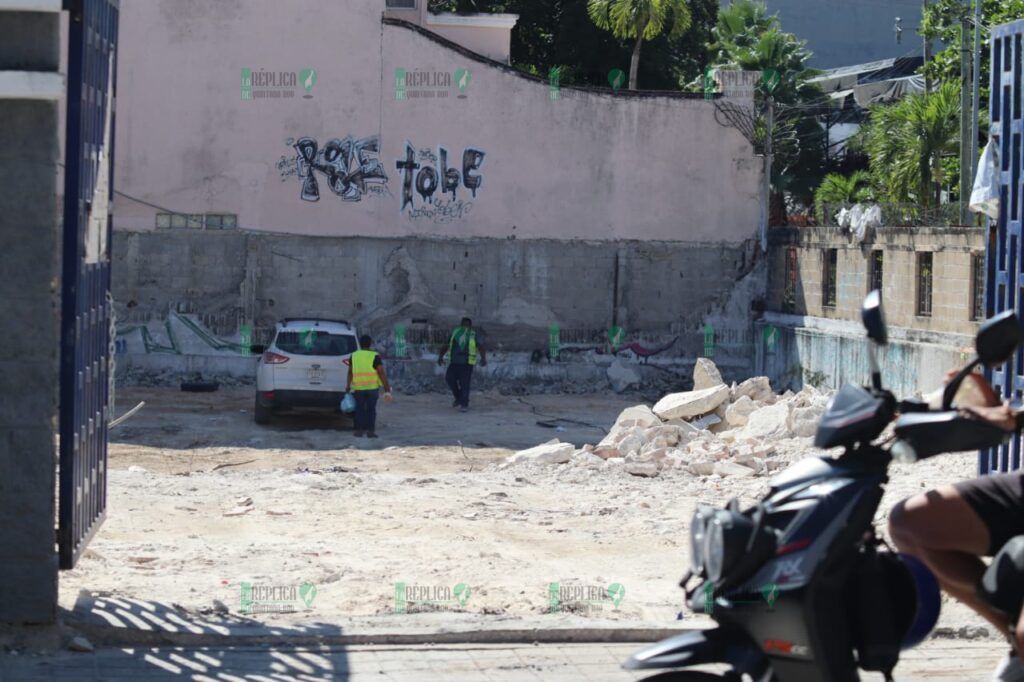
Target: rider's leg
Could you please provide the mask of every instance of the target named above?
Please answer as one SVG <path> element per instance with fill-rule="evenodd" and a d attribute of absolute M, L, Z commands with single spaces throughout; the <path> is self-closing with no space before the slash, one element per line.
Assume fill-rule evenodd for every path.
<path fill-rule="evenodd" d="M 944 486 L 900 502 L 891 512 L 889 523 L 890 535 L 900 550 L 916 557 L 925 563 L 936 576 L 942 588 L 954 597 L 977 612 L 996 627 L 1001 633 L 1012 635 L 1005 618 L 982 601 L 976 594 L 976 586 L 987 567 L 980 557 L 990 552 L 990 533 L 988 527 L 953 486 Z"/>

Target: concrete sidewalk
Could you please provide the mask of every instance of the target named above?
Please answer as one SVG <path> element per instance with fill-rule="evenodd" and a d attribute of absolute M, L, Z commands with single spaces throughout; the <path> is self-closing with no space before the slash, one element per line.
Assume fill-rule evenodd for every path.
<path fill-rule="evenodd" d="M 25 654 L 0 656 L 0 682 L 50 680 L 55 682 L 86 681 L 122 682 L 160 680 L 200 680 L 309 681 L 344 680 L 348 682 L 433 682 L 443 680 L 459 682 L 505 682 L 571 680 L 594 682 L 634 682 L 644 676 L 620 670 L 621 662 L 643 645 L 631 644 L 586 644 L 514 645 L 466 645 L 290 647 L 262 646 L 214 648 L 210 647 L 108 647 L 89 653 L 62 652 L 48 656 Z M 986 679 L 1006 650 L 1005 646 L 989 641 L 981 642 L 935 639 L 906 653 L 895 673 L 899 681 L 958 682 Z M 879 674 L 864 674 L 863 680 L 882 680 Z"/>

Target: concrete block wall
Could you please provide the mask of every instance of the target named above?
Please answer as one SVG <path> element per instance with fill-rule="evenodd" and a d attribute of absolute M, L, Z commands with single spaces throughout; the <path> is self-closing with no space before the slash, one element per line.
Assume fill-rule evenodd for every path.
<path fill-rule="evenodd" d="M 211 315 L 238 315 L 265 329 L 284 317 L 316 316 L 345 318 L 370 331 L 389 330 L 395 324 L 419 324 L 447 330 L 465 314 L 488 329 L 490 345 L 509 351 L 530 351 L 546 343 L 547 328 L 607 330 L 615 321 L 629 331 L 662 338 L 685 337 L 693 349 L 680 342 L 672 353 L 697 353 L 701 327 L 709 315 L 717 314 L 716 333 L 750 334 L 749 305 L 729 315 L 720 314 L 740 280 L 750 273 L 754 261 L 753 242 L 734 244 L 477 239 L 402 239 L 276 235 L 230 231 L 161 230 L 144 233 L 114 232 L 113 291 L 120 319 L 160 319 L 172 310 Z M 755 296 L 763 295 L 763 274 L 754 275 L 761 283 L 748 284 Z M 620 293 L 615 297 L 616 266 Z"/>
<path fill-rule="evenodd" d="M 58 180 L 60 100 L 27 95 L 0 99 L 0 279 L 0 325 L 6 348 L 0 363 L 0 597 L 0 623 L 49 623 L 55 619 L 57 596 L 57 558 L 55 544 L 56 422 L 58 394 L 59 302 L 59 272 L 61 220 Z M 59 67 L 59 13 L 25 13 L 0 11 L 0 71 L 57 71 Z"/>
<path fill-rule="evenodd" d="M 925 228 L 880 228 L 864 245 L 837 228 L 773 229 L 770 234 L 768 309 L 772 311 L 840 320 L 859 321 L 860 306 L 869 286 L 869 263 L 873 251 L 883 251 L 883 300 L 889 325 L 928 332 L 973 335 L 979 322 L 972 319 L 973 285 L 971 278 L 971 258 L 984 252 L 984 231 L 980 228 L 945 227 Z M 932 314 L 928 316 L 917 315 L 917 258 L 923 252 L 933 253 Z M 826 253 L 828 249 L 837 249 L 837 298 L 835 307 L 823 306 L 822 290 Z M 791 309 L 784 305 L 787 250 L 796 248 L 798 265 L 795 298 Z"/>

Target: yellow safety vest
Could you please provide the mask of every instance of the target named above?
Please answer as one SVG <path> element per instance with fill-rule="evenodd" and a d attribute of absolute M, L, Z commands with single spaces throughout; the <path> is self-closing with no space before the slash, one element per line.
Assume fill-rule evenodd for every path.
<path fill-rule="evenodd" d="M 382 385 L 380 378 L 374 366 L 374 362 L 378 356 L 377 352 L 366 350 L 357 350 L 351 355 L 352 381 L 351 387 L 353 391 L 368 390 L 376 390 Z"/>
<path fill-rule="evenodd" d="M 468 345 L 468 364 L 473 367 L 476 363 L 477 357 L 477 347 L 475 331 L 467 330 L 462 327 L 458 327 L 453 333 L 450 341 L 449 354 L 450 352 L 449 361 L 454 360 L 454 354 L 456 343 L 456 337 L 461 329 L 464 335 L 468 333 L 469 338 Z"/>

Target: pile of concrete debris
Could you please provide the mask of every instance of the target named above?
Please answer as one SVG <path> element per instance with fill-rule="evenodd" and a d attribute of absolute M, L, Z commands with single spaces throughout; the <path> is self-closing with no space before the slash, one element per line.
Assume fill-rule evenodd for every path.
<path fill-rule="evenodd" d="M 700 358 L 694 369 L 694 391 L 666 395 L 651 408 L 645 405 L 626 408 L 602 442 L 577 449 L 573 444 L 556 440 L 513 454 L 503 466 L 527 463 L 560 464 L 622 470 L 632 475 L 652 477 L 669 470 L 682 470 L 696 476 L 753 476 L 765 474 L 788 464 L 787 457 L 779 457 L 778 443 L 791 439 L 806 439 L 813 435 L 830 396 L 809 386 L 796 393 L 774 394 L 767 377 L 755 377 L 731 386 L 724 383 L 717 368 L 710 359 Z"/>

